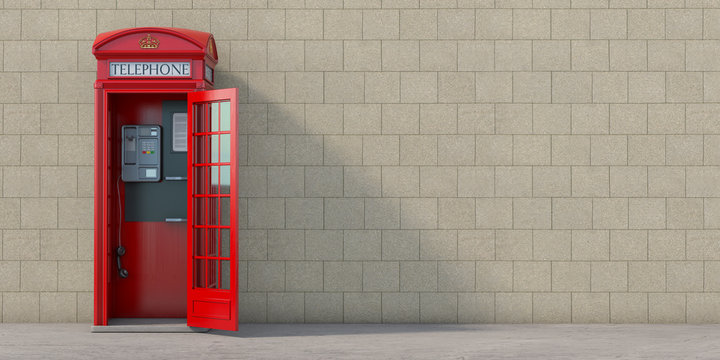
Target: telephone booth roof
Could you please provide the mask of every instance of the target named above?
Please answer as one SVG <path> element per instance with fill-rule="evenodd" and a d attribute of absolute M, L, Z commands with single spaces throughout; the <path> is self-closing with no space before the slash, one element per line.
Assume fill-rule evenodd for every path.
<path fill-rule="evenodd" d="M 92 52 L 98 60 L 113 58 L 182 58 L 202 59 L 213 64 L 217 64 L 218 58 L 214 38 L 210 33 L 187 29 L 163 27 L 137 27 L 117 30 L 99 34 L 94 41 Z"/>

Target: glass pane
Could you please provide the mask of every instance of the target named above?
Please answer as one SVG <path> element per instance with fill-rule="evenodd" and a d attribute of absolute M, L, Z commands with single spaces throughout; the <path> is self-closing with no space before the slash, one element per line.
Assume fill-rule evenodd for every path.
<path fill-rule="evenodd" d="M 230 194 L 230 175 L 231 177 L 230 170 L 230 166 L 221 166 L 220 169 L 220 194 Z"/>
<path fill-rule="evenodd" d="M 208 267 L 207 272 L 207 288 L 218 288 L 217 279 L 218 281 L 218 260 L 206 260 L 207 266 Z"/>
<path fill-rule="evenodd" d="M 219 192 L 220 185 L 219 180 L 219 173 L 220 167 L 218 166 L 212 166 L 210 167 L 211 177 L 211 183 L 210 181 L 211 187 L 211 194 L 218 194 Z"/>
<path fill-rule="evenodd" d="M 192 145 L 193 147 L 193 151 L 192 158 L 194 163 L 203 163 L 204 161 L 204 137 L 202 136 L 193 136 L 193 141 Z"/>
<path fill-rule="evenodd" d="M 223 257 L 229 257 L 230 255 L 230 229 L 221 229 L 220 232 L 221 230 L 220 242 L 221 252 L 220 256 Z"/>
<path fill-rule="evenodd" d="M 220 146 L 219 140 L 220 141 L 219 135 L 210 135 L 210 162 L 215 163 L 219 162 Z"/>
<path fill-rule="evenodd" d="M 218 225 L 219 219 L 219 202 L 218 198 L 214 197 L 213 198 L 209 198 L 211 211 L 209 220 L 208 225 L 214 225 L 214 226 Z"/>
<path fill-rule="evenodd" d="M 193 238 L 194 247 L 193 252 L 194 256 L 205 256 L 205 244 L 204 240 L 205 238 L 204 234 L 207 229 L 194 229 L 193 232 L 194 240 Z"/>
<path fill-rule="evenodd" d="M 204 167 L 194 167 L 192 177 L 193 175 L 193 193 L 196 194 L 202 194 L 203 192 L 203 184 L 205 183 L 204 178 L 204 173 L 207 169 Z"/>
<path fill-rule="evenodd" d="M 205 121 L 201 121 L 204 117 L 205 106 L 202 104 L 196 104 L 193 108 L 192 130 L 196 133 L 199 132 L 204 132 L 205 130 L 203 127 Z"/>
<path fill-rule="evenodd" d="M 205 223 L 206 209 L 205 198 L 197 197 L 193 199 L 193 225 L 204 225 Z"/>
<path fill-rule="evenodd" d="M 227 226 L 231 225 L 230 224 L 230 198 L 228 197 L 223 197 L 219 199 L 220 201 L 220 211 L 221 221 L 220 225 Z"/>
<path fill-rule="evenodd" d="M 207 256 L 213 256 L 215 257 L 219 255 L 218 252 L 218 229 L 207 229 L 207 235 L 208 233 L 207 242 Z"/>
<path fill-rule="evenodd" d="M 210 166 L 204 166 L 203 169 L 203 176 L 202 181 L 203 181 L 201 193 L 204 194 L 211 194 L 212 185 L 211 181 L 212 173 L 211 175 L 212 169 Z"/>
<path fill-rule="evenodd" d="M 221 281 L 219 285 L 219 288 L 224 289 L 229 289 L 230 287 L 230 261 L 226 260 L 222 260 L 221 262 L 220 260 L 221 265 L 219 269 L 220 273 L 218 277 Z"/>
<path fill-rule="evenodd" d="M 231 118 L 230 115 L 230 103 L 226 101 L 227 102 L 224 102 L 220 103 L 220 130 L 223 131 L 229 131 L 230 129 Z"/>
<path fill-rule="evenodd" d="M 203 198 L 203 210 L 201 216 L 202 223 L 199 225 L 215 225 L 215 216 L 217 209 L 216 199 L 212 198 Z"/>
<path fill-rule="evenodd" d="M 231 139 L 230 134 L 222 134 L 224 135 L 220 135 L 220 162 L 230 162 L 231 156 Z"/>
<path fill-rule="evenodd" d="M 205 260 L 199 259 L 195 259 L 193 262 L 193 275 L 194 273 L 193 279 L 194 287 L 199 288 L 205 288 L 207 284 L 206 282 L 207 276 L 206 278 L 206 273 Z"/>
<path fill-rule="evenodd" d="M 202 138 L 204 138 L 203 159 L 203 163 L 210 163 L 212 160 L 214 146 L 211 137 L 207 135 Z"/>
<path fill-rule="evenodd" d="M 211 103 L 210 106 L 211 123 L 211 127 L 210 131 L 219 131 L 219 114 L 220 116 L 219 108 L 219 104 L 217 103 Z"/>

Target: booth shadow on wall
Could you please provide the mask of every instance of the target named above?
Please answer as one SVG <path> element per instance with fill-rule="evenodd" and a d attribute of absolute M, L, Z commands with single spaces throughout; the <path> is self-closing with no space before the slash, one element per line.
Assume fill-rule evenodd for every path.
<path fill-rule="evenodd" d="M 346 291 L 327 291 L 324 286 L 326 274 L 324 267 L 320 278 L 314 282 L 323 284 L 321 288 L 299 289 L 286 281 L 282 287 L 266 287 L 254 285 L 253 280 L 263 277 L 258 263 L 266 262 L 268 266 L 287 273 L 287 261 L 326 261 L 308 253 L 306 243 L 302 254 L 289 257 L 273 256 L 268 233 L 278 230 L 289 230 L 295 237 L 305 236 L 309 230 L 330 230 L 342 232 L 343 252 L 347 251 L 345 233 L 349 230 L 364 230 L 380 234 L 380 239 L 375 256 L 362 259 L 355 258 L 346 260 L 345 256 L 327 260 L 360 263 L 386 261 L 396 263 L 398 267 L 397 287 L 390 292 L 403 292 L 400 283 L 403 270 L 398 259 L 382 259 L 382 246 L 385 230 L 402 230 L 400 219 L 400 198 L 393 197 L 394 203 L 390 206 L 374 203 L 373 211 L 382 214 L 397 214 L 397 226 L 384 229 L 365 229 L 366 198 L 382 198 L 382 165 L 364 165 L 350 147 L 344 146 L 342 136 L 328 142 L 326 136 L 341 135 L 364 139 L 363 134 L 343 134 L 344 119 L 338 119 L 340 132 L 328 132 L 305 121 L 309 115 L 306 104 L 273 103 L 263 94 L 249 87 L 244 78 L 231 72 L 218 72 L 218 83 L 223 86 L 240 88 L 240 133 L 246 144 L 246 152 L 240 156 L 241 161 L 239 183 L 240 204 L 239 260 L 239 323 L 355 323 L 344 314 L 350 305 L 341 299 L 340 316 L 330 316 L 320 319 L 308 318 L 308 308 L 317 306 L 306 300 L 308 293 L 328 292 L 339 293 L 342 299 Z M 308 180 L 315 181 L 306 170 L 321 167 L 339 176 L 342 182 L 341 191 L 321 196 L 323 222 L 321 227 L 300 228 L 288 227 L 286 208 L 283 226 L 263 227 L 255 225 L 264 222 L 252 218 L 251 202 L 265 199 L 280 199 L 286 207 L 287 199 L 307 197 Z M 431 319 L 423 318 L 420 313 L 421 293 L 437 293 L 438 258 L 421 259 L 421 231 L 439 231 L 453 233 L 457 238 L 458 229 L 439 229 L 437 222 L 434 228 L 426 230 L 408 229 L 413 235 L 414 246 L 419 251 L 413 261 L 434 262 L 434 277 L 429 277 L 425 288 L 435 290 L 406 290 L 415 296 L 416 317 L 401 320 L 377 318 L 376 323 L 494 323 L 494 314 L 483 313 L 480 307 L 473 308 L 473 321 L 458 319 L 457 292 L 445 292 L 447 308 L 455 308 L 453 318 Z M 345 198 L 363 202 L 363 226 L 326 229 L 325 219 L 328 215 L 327 198 Z M 287 163 L 288 151 L 316 151 L 322 149 L 321 161 Z M 262 145 L 263 139 L 272 139 L 272 144 L 282 143 L 284 157 L 280 160 L 257 153 L 258 149 L 265 148 L 277 153 L 270 143 Z M 382 307 L 382 292 L 365 290 L 369 301 L 361 306 Z M 290 148 L 286 139 L 290 136 L 303 136 L 302 148 Z M 330 328 L 326 330 L 318 330 L 317 334 L 335 334 L 343 328 Z M 409 330 L 402 327 L 391 327 L 381 331 L 402 332 Z M 275 330 L 269 330 L 267 336 L 279 336 Z M 422 197 L 418 178 L 418 193 L 413 197 Z M 296 168 L 297 176 L 287 175 L 294 172 L 289 168 Z M 253 336 L 242 331 L 237 336 Z M 399 160 L 389 166 L 401 166 Z M 292 330 L 287 336 L 297 336 Z M 262 233 L 260 241 L 257 237 L 257 232 Z M 345 104 L 331 104 L 343 108 Z M 474 273 L 475 277 L 488 275 Z M 327 309 L 335 314 L 337 309 Z M 284 137 L 280 142 L 276 137 Z M 452 166 L 449 171 L 457 171 Z M 476 271 L 475 260 L 472 267 Z M 383 135 L 375 133 L 366 135 Z M 463 293 L 474 293 L 470 290 Z"/>

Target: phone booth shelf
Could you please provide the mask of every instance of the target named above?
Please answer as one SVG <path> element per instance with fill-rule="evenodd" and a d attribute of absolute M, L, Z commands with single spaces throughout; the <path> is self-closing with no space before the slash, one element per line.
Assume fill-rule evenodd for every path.
<path fill-rule="evenodd" d="M 132 323 L 132 319 L 187 319 L 187 326 L 231 330 L 237 330 L 237 88 L 214 90 L 215 70 L 218 59 L 214 38 L 210 33 L 178 28 L 143 27 L 117 30 L 98 35 L 91 49 L 97 60 L 97 78 L 95 84 L 94 316 L 94 329 L 111 328 L 114 322 Z"/>

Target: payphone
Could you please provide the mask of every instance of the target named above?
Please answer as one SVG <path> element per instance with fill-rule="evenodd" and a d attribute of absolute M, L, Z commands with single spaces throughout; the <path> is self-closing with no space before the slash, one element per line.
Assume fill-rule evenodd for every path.
<path fill-rule="evenodd" d="M 113 319 L 162 318 L 186 319 L 187 326 L 233 330 L 237 329 L 237 284 L 238 170 L 237 89 L 213 90 L 217 52 L 212 34 L 187 29 L 147 27 L 118 30 L 98 35 L 93 46 L 93 53 L 98 60 L 95 87 L 95 273 L 94 326 L 101 328 L 112 325 Z"/>
<path fill-rule="evenodd" d="M 121 132 L 122 144 L 121 154 L 122 156 L 122 181 L 127 182 L 155 182 L 160 181 L 161 173 L 161 162 L 162 148 L 160 147 L 162 127 L 154 125 L 124 125 Z"/>

